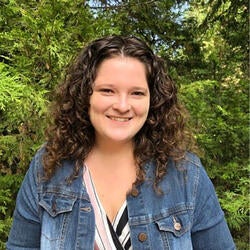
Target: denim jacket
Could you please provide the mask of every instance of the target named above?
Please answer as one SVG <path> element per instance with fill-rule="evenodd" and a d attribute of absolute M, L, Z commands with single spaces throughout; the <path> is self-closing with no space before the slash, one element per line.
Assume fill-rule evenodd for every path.
<path fill-rule="evenodd" d="M 146 181 L 138 186 L 138 191 L 127 196 L 127 203 L 132 246 L 134 250 L 161 250 L 165 249 L 176 250 L 227 250 L 236 249 L 234 244 L 212 184 L 198 158 L 193 154 L 187 153 L 184 160 L 176 164 L 170 159 L 167 164 L 167 174 L 161 182 L 159 187 L 164 191 L 162 195 L 156 193 L 153 188 L 154 170 L 154 162 L 145 163 Z M 33 159 L 18 194 L 13 223 L 7 244 L 7 250 L 33 250 L 37 249 L 48 250 L 94 250 L 95 226 L 94 211 L 82 179 L 82 171 L 74 181 L 69 184 L 66 180 L 73 168 L 74 162 L 65 160 L 50 181 L 45 182 L 42 178 L 42 157 L 44 150 L 40 150 Z"/>

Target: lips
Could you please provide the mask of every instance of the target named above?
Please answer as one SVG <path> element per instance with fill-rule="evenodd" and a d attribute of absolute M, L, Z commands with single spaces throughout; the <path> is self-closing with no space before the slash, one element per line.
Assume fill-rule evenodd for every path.
<path fill-rule="evenodd" d="M 110 116 L 106 116 L 110 119 L 116 121 L 122 122 L 126 122 L 132 119 L 133 118 L 128 117 L 124 117 Z"/>

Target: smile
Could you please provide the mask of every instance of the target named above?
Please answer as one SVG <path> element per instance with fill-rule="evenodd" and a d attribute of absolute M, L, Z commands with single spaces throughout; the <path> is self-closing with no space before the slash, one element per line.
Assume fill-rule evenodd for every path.
<path fill-rule="evenodd" d="M 108 116 L 109 119 L 116 121 L 122 122 L 126 122 L 130 120 L 131 118 L 124 117 L 120 117 Z"/>

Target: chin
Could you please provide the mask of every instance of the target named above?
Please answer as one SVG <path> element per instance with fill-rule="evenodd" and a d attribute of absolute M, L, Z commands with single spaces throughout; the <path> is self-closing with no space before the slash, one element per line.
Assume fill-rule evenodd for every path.
<path fill-rule="evenodd" d="M 132 142 L 133 138 L 134 137 L 109 137 L 110 142 L 113 143 L 125 143 Z"/>

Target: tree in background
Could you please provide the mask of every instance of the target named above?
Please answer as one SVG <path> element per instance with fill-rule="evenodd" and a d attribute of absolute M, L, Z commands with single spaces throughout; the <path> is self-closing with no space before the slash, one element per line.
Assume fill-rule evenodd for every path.
<path fill-rule="evenodd" d="M 249 180 L 248 176 L 249 170 L 249 134 L 248 130 L 249 114 L 249 83 L 248 72 L 249 68 L 247 56 L 249 50 L 247 37 L 248 31 L 247 21 L 248 15 L 248 6 L 246 2 L 242 1 L 191 1 L 189 9 L 187 13 L 186 23 L 187 27 L 191 25 L 191 29 L 194 34 L 194 42 L 199 45 L 201 61 L 200 66 L 190 70 L 195 76 L 194 80 L 188 84 L 182 85 L 183 100 L 190 111 L 192 119 L 191 123 L 199 145 L 203 152 L 203 161 L 215 185 L 220 201 L 225 212 L 227 220 L 236 241 L 239 249 L 247 249 L 249 240 L 248 230 L 249 224 L 249 189 Z"/>
<path fill-rule="evenodd" d="M 202 153 L 202 160 L 213 181 L 230 227 L 239 249 L 248 249 L 248 170 L 248 72 L 249 68 L 247 54 L 248 46 L 247 31 L 248 5 L 245 1 L 195 0 L 186 1 L 158 0 L 126 0 L 93 0 L 89 1 L 79 0 L 29 0 L 0 0 L 0 131 L 0 249 L 4 249 L 4 243 L 7 237 L 13 211 L 15 197 L 23 176 L 27 169 L 32 156 L 44 141 L 43 131 L 46 125 L 46 109 L 50 101 L 53 88 L 63 77 L 63 70 L 73 56 L 84 44 L 97 37 L 112 34 L 136 35 L 147 41 L 168 64 L 170 73 L 180 88 L 181 97 L 191 115 L 190 123 Z"/>
<path fill-rule="evenodd" d="M 46 122 L 46 109 L 50 99 L 51 91 L 62 77 L 62 70 L 78 48 L 91 39 L 96 35 L 91 24 L 94 18 L 87 5 L 82 1 L 37 1 L 33 0 L 29 1 L 0 1 L 0 113 L 0 218 L 0 249 L 4 249 L 4 243 L 7 237 L 11 221 L 11 217 L 13 212 L 15 198 L 21 181 L 29 165 L 31 158 L 44 141 L 43 133 Z"/>

